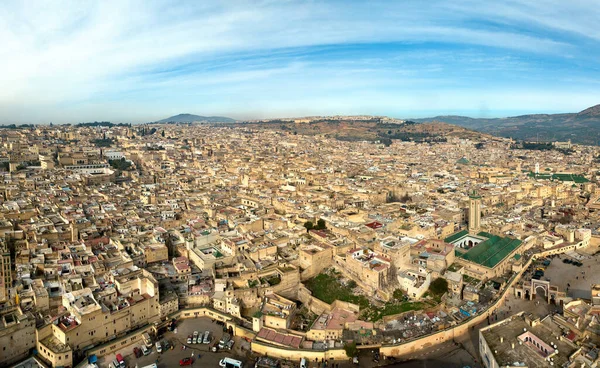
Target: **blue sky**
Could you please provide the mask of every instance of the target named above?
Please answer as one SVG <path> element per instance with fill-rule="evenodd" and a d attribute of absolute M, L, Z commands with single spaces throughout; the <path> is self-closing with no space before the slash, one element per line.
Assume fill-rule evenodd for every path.
<path fill-rule="evenodd" d="M 331 1 L 205 1 L 56 1 L 0 1 L 0 123 L 55 123 L 106 120 L 117 122 L 148 122 L 179 113 L 232 116 L 237 119 L 342 114 L 371 114 L 407 118 L 459 113 L 480 118 L 542 112 L 575 112 L 600 102 L 600 8 L 595 0 L 477 1 L 473 0 Z"/>

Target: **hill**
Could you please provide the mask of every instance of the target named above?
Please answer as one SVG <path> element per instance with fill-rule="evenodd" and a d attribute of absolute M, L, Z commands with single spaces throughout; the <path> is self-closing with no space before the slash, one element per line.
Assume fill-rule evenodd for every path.
<path fill-rule="evenodd" d="M 575 143 L 595 145 L 600 141 L 600 105 L 596 105 L 577 113 L 549 114 L 533 114 L 502 118 L 474 118 L 463 116 L 439 116 L 412 120 L 422 123 L 427 122 L 443 122 L 460 126 L 469 129 L 498 136 L 509 137 L 520 140 L 553 142 L 551 141 L 565 141 L 569 139 Z"/>
<path fill-rule="evenodd" d="M 164 119 L 154 122 L 157 123 L 189 123 L 198 122 L 221 123 L 232 123 L 237 120 L 231 118 L 218 116 L 202 116 L 190 114 L 184 113 L 186 114 L 180 114 Z"/>
<path fill-rule="evenodd" d="M 381 122 L 378 118 L 367 118 L 361 120 L 342 118 L 325 118 L 321 120 L 315 120 L 308 123 L 297 123 L 292 121 L 275 119 L 271 120 L 226 124 L 226 126 L 237 127 L 242 127 L 255 130 L 273 130 L 291 134 L 312 135 L 323 135 L 327 137 L 345 141 L 380 141 L 386 143 L 390 143 L 392 139 L 422 142 L 441 142 L 446 141 L 448 137 L 454 137 L 478 139 L 485 136 L 481 133 L 472 131 L 459 126 L 442 123 L 427 123 L 419 124 L 411 123 L 398 124 Z"/>

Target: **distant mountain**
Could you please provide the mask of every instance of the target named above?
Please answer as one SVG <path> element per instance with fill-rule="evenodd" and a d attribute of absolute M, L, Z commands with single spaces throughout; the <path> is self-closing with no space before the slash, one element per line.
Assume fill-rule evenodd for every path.
<path fill-rule="evenodd" d="M 237 120 L 231 118 L 218 116 L 209 116 L 209 117 L 190 114 L 177 114 L 179 115 L 172 116 L 168 118 L 157 121 L 155 123 L 187 123 L 198 122 L 221 123 L 232 123 Z"/>
<path fill-rule="evenodd" d="M 574 143 L 588 144 L 595 145 L 600 143 L 600 104 L 576 113 L 548 114 L 535 114 L 501 118 L 474 118 L 462 116 L 438 116 L 429 118 L 411 119 L 417 122 L 443 122 L 460 126 L 473 130 L 498 136 L 509 137 L 520 140 L 553 142 L 570 140 Z"/>

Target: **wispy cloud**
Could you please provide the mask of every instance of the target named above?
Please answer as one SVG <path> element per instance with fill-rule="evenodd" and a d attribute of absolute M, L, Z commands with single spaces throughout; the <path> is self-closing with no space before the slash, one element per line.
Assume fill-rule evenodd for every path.
<path fill-rule="evenodd" d="M 181 2 L 151 1 L 39 1 L 8 1 L 0 3 L 0 112 L 0 122 L 103 119 L 142 121 L 158 118 L 181 109 L 198 113 L 225 113 L 240 116 L 280 114 L 317 111 L 332 113 L 355 112 L 357 106 L 371 113 L 404 113 L 398 106 L 426 111 L 426 105 L 437 106 L 434 102 L 452 99 L 464 110 L 472 108 L 468 97 L 492 90 L 508 91 L 507 84 L 528 93 L 558 91 L 553 95 L 544 94 L 547 107 L 556 106 L 559 98 L 567 98 L 573 109 L 584 102 L 564 95 L 565 87 L 573 91 L 572 97 L 586 96 L 598 86 L 584 81 L 598 78 L 597 63 L 600 57 L 600 11 L 593 0 L 564 2 L 545 0 L 532 2 L 500 1 L 484 4 L 475 0 L 422 2 L 413 0 L 399 2 L 379 1 L 222 1 Z M 488 107 L 493 111 L 527 108 L 517 100 L 489 97 Z M 411 98 L 407 90 L 418 91 L 422 99 Z M 455 98 L 458 92 L 466 98 Z"/>

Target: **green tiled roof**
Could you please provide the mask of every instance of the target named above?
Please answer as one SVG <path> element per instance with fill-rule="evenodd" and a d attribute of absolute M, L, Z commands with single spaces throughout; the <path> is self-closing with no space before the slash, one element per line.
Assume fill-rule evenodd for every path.
<path fill-rule="evenodd" d="M 470 249 L 470 250 L 462 254 L 455 254 L 459 257 L 464 259 L 484 266 L 490 268 L 494 267 L 507 256 L 521 245 L 521 241 L 517 239 L 505 238 L 487 233 L 483 234 L 479 232 L 479 235 L 484 236 L 491 235 L 487 240 Z"/>
<path fill-rule="evenodd" d="M 464 157 L 460 158 L 462 159 L 457 160 L 458 165 L 459 164 L 463 164 L 464 165 L 469 164 L 469 160 Z"/>
<path fill-rule="evenodd" d="M 453 234 L 443 240 L 447 243 L 451 243 L 454 241 L 459 239 L 464 236 L 468 234 L 468 232 L 467 230 L 463 230 Z"/>
<path fill-rule="evenodd" d="M 540 179 L 554 179 L 562 181 L 572 181 L 576 183 L 585 183 L 590 181 L 583 176 L 576 174 L 557 173 L 551 174 L 536 174 L 530 171 L 529 176 L 534 177 Z"/>
<path fill-rule="evenodd" d="M 493 234 L 483 231 L 482 231 L 478 233 L 478 236 L 481 236 L 486 238 L 490 238 L 494 236 Z"/>

